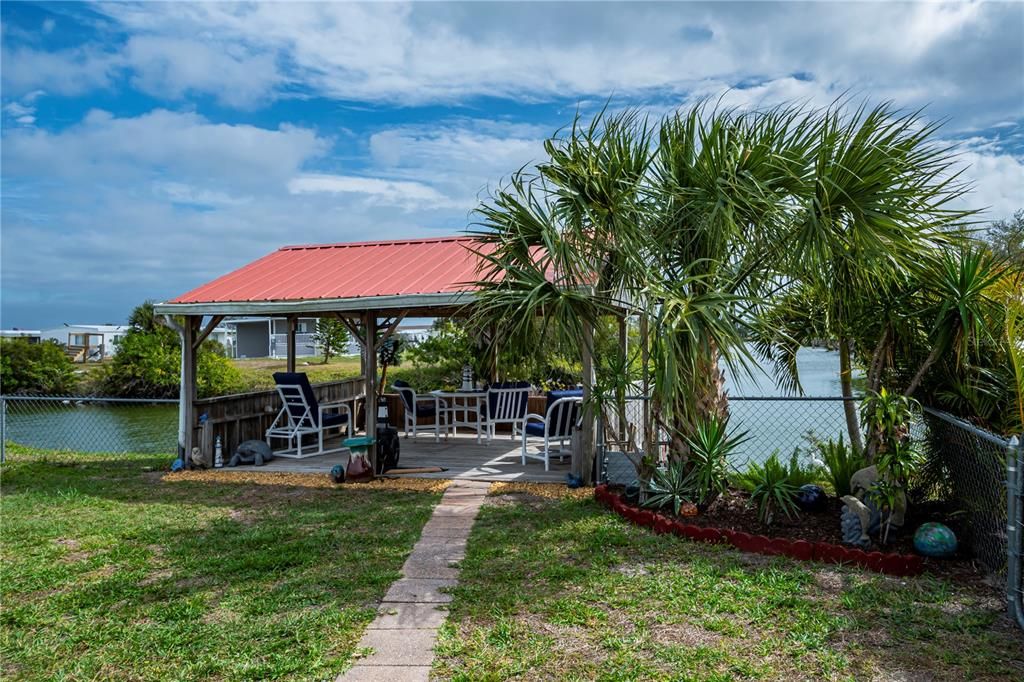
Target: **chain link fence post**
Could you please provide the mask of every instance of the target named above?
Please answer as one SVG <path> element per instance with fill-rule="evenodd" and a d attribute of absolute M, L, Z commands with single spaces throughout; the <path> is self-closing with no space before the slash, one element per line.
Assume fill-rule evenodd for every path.
<path fill-rule="evenodd" d="M 1019 437 L 1015 436 L 1009 441 L 1007 449 L 1007 537 L 1008 541 L 1007 552 L 1008 565 L 1007 576 L 1007 598 L 1008 614 L 1020 627 L 1024 629 L 1024 585 L 1022 579 L 1022 545 L 1024 541 L 1024 487 L 1024 446 Z"/>
<path fill-rule="evenodd" d="M 6 462 L 6 422 L 7 402 L 5 397 L 0 396 L 0 465 Z"/>

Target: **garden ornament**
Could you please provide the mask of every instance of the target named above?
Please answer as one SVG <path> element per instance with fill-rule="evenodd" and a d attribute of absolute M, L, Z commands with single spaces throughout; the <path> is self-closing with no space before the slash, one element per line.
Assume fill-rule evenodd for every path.
<path fill-rule="evenodd" d="M 260 466 L 273 459 L 273 455 L 270 446 L 263 441 L 255 440 L 250 440 L 242 443 L 237 447 L 234 454 L 228 463 L 228 467 L 234 467 L 242 464 Z"/>
<path fill-rule="evenodd" d="M 935 522 L 928 522 L 919 527 L 914 536 L 914 549 L 924 556 L 941 558 L 951 557 L 956 552 L 958 545 L 957 538 L 951 529 L 943 524 Z"/>
<path fill-rule="evenodd" d="M 796 498 L 796 502 L 800 509 L 807 512 L 819 512 L 825 509 L 827 501 L 827 495 L 822 487 L 815 484 L 805 484 L 800 487 Z"/>

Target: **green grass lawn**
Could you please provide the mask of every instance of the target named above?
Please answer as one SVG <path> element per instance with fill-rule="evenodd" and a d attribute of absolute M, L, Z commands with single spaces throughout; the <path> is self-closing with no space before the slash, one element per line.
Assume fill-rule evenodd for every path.
<path fill-rule="evenodd" d="M 898 579 L 861 571 L 745 554 L 721 547 L 698 544 L 633 527 L 589 501 L 551 501 L 517 494 L 484 509 L 472 533 L 448 623 L 442 629 L 434 671 L 440 678 L 462 680 L 536 679 L 601 680 L 854 679 L 1024 679 L 1024 636 L 1004 617 L 1000 591 L 975 582 L 954 584 L 930 577 Z"/>
<path fill-rule="evenodd" d="M 347 667 L 362 631 L 375 615 L 375 604 L 395 579 L 439 495 L 402 491 L 162 481 L 160 472 L 168 459 L 137 456 L 47 455 L 13 447 L 2 470 L 0 569 L 0 676 L 4 679 L 124 680 L 261 679 L 329 679 Z"/>
<path fill-rule="evenodd" d="M 324 364 L 321 357 L 297 358 L 297 370 L 306 373 L 312 383 L 333 381 L 360 376 L 360 358 L 356 356 L 332 357 L 328 363 Z M 273 373 L 286 371 L 287 363 L 286 359 L 260 358 L 236 359 L 232 361 L 242 374 L 244 390 L 249 391 L 274 388 Z"/>

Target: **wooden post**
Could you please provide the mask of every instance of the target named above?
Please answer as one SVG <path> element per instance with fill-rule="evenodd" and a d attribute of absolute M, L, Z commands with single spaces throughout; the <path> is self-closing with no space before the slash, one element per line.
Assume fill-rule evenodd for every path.
<path fill-rule="evenodd" d="M 366 356 L 365 361 L 365 375 L 366 398 L 365 409 L 366 421 L 365 430 L 368 437 L 376 439 L 376 431 L 378 400 L 376 338 L 376 327 L 377 319 L 375 311 L 365 311 L 364 316 L 364 330 L 365 336 L 364 347 Z M 369 459 L 374 472 L 376 472 L 377 447 L 375 442 L 368 450 Z"/>
<path fill-rule="evenodd" d="M 179 455 L 187 468 L 192 468 L 191 454 L 194 440 L 194 427 L 195 423 L 194 404 L 196 397 L 196 352 L 194 344 L 196 324 L 200 319 L 189 315 L 180 329 L 182 355 L 179 400 Z"/>
<path fill-rule="evenodd" d="M 594 377 L 592 352 L 594 331 L 592 324 L 584 321 L 581 354 L 581 361 L 583 378 L 583 410 L 581 434 L 582 438 L 582 470 L 579 474 L 585 485 L 594 485 L 594 467 L 596 455 L 595 432 L 595 417 L 591 400 Z"/>
<path fill-rule="evenodd" d="M 287 372 L 294 373 L 296 370 L 296 335 L 297 317 L 290 314 L 287 318 Z"/>

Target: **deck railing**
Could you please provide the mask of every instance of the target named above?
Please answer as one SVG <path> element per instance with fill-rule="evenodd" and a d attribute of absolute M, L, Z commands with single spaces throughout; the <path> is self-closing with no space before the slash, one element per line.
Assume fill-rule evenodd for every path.
<path fill-rule="evenodd" d="M 213 455 L 217 436 L 220 436 L 222 448 L 225 458 L 229 456 L 239 444 L 247 440 L 264 440 L 265 434 L 281 408 L 281 401 L 276 389 L 202 399 L 194 401 L 194 411 L 197 421 L 192 440 L 210 460 Z M 364 393 L 364 377 L 357 377 L 337 381 L 314 384 L 313 390 L 319 402 L 324 403 L 347 399 Z"/>

